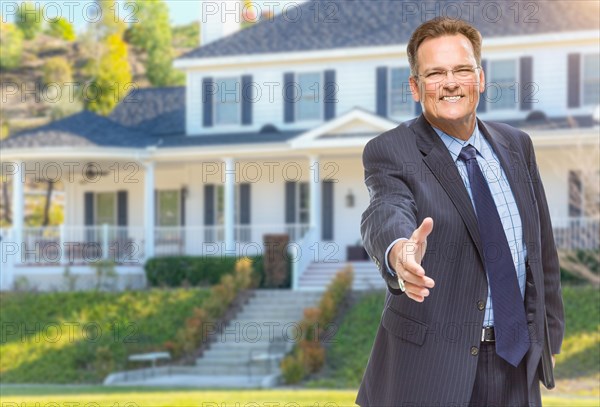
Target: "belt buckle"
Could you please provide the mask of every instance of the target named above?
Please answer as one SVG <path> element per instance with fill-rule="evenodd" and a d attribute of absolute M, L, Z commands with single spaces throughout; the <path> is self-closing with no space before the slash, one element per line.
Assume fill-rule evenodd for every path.
<path fill-rule="evenodd" d="M 483 327 L 482 329 L 481 342 L 487 342 L 485 343 L 495 342 L 495 338 L 493 339 L 491 339 L 491 334 L 493 331 L 493 327 Z M 490 337 L 489 339 L 487 338 L 486 333 L 487 332 L 488 332 Z"/>

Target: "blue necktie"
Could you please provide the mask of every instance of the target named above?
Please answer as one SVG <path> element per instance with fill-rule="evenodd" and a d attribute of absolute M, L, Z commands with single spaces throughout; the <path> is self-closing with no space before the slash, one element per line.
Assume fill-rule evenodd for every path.
<path fill-rule="evenodd" d="M 520 292 L 516 272 L 511 253 L 501 220 L 487 182 L 478 164 L 476 157 L 477 150 L 473 145 L 466 145 L 458 156 L 466 165 L 478 221 L 478 227 L 483 247 L 483 255 L 491 292 L 492 306 L 494 314 L 494 328 L 496 339 L 496 353 L 516 368 L 526 353 L 530 344 L 523 298 Z"/>

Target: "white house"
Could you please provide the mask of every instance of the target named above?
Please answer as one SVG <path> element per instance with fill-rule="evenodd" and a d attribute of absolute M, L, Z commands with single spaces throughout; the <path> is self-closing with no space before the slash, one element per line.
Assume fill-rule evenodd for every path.
<path fill-rule="evenodd" d="M 483 61 L 488 87 L 477 111 L 482 119 L 506 122 L 527 131 L 532 137 L 551 212 L 558 248 L 598 248 L 599 239 L 599 176 L 600 24 L 598 2 L 466 2 L 350 1 L 307 1 L 279 13 L 275 18 L 215 40 L 176 59 L 175 66 L 187 73 L 186 87 L 142 89 L 131 92 L 107 119 L 86 111 L 13 136 L 1 143 L 3 168 L 13 175 L 13 227 L 2 231 L 2 288 L 9 289 L 17 278 L 24 275 L 41 289 L 59 285 L 65 263 L 76 273 L 91 274 L 90 261 L 104 256 L 118 260 L 118 273 L 143 284 L 143 262 L 150 257 L 171 254 L 208 255 L 254 254 L 261 251 L 264 234 L 288 233 L 294 258 L 294 288 L 302 288 L 308 271 L 319 274 L 319 263 L 345 264 L 349 247 L 360 243 L 360 216 L 370 200 L 363 181 L 361 152 L 367 140 L 420 114 L 420 106 L 409 96 L 406 45 L 412 31 L 423 21 L 440 14 L 460 17 L 473 23 L 484 34 Z M 65 187 L 65 224 L 57 228 L 28 228 L 23 226 L 23 176 L 59 179 Z"/>

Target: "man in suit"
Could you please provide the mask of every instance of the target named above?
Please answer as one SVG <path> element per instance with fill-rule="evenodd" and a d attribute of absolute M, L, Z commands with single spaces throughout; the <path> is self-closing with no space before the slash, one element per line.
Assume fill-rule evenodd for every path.
<path fill-rule="evenodd" d="M 564 332 L 564 320 L 558 262 L 545 194 L 538 172 L 532 142 L 526 133 L 504 124 L 480 121 L 476 116 L 476 108 L 485 86 L 485 74 L 481 67 L 481 35 L 474 27 L 461 20 L 439 18 L 423 23 L 411 36 L 407 49 L 411 71 L 410 84 L 414 99 L 422 105 L 422 115 L 372 139 L 364 149 L 365 182 L 370 194 L 370 204 L 362 216 L 361 231 L 365 247 L 387 284 L 385 307 L 356 401 L 360 406 L 541 406 L 540 386 L 537 371 L 543 344 L 544 313 L 547 315 L 552 355 L 559 353 Z"/>

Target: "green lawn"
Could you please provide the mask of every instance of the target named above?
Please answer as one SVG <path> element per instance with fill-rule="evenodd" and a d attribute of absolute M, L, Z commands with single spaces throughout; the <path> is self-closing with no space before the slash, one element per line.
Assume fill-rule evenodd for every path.
<path fill-rule="evenodd" d="M 600 396 L 600 292 L 590 286 L 563 285 L 563 296 L 565 307 L 566 331 L 561 354 L 557 356 L 555 375 L 567 387 L 561 393 Z M 327 351 L 327 363 L 328 371 L 317 379 L 309 382 L 307 386 L 311 388 L 329 387 L 336 388 L 357 388 L 360 383 L 371 349 L 382 311 L 385 292 L 376 292 L 365 295 L 344 317 Z M 588 384 L 583 391 L 573 382 L 584 379 Z M 350 358 L 343 355 L 354 355 Z"/>
<path fill-rule="evenodd" d="M 307 390 L 300 389 L 255 391 L 225 390 L 210 390 L 206 391 L 169 389 L 123 388 L 94 386 L 74 387 L 44 386 L 45 387 L 26 386 L 24 387 L 0 387 L 2 398 L 2 405 L 8 407 L 26 407 L 38 405 L 69 405 L 76 406 L 86 405 L 114 407 L 118 406 L 137 407 L 145 406 L 158 407 L 194 406 L 209 407 L 251 406 L 255 407 L 264 406 L 275 407 L 279 406 L 294 407 L 302 406 L 323 407 L 353 406 L 357 390 L 325 390 L 321 389 Z M 544 397 L 544 406 L 562 406 L 569 407 L 598 406 L 598 398 L 574 398 Z"/>
<path fill-rule="evenodd" d="M 125 367 L 126 355 L 143 351 L 164 349 L 164 341 L 170 340 L 191 314 L 194 307 L 201 306 L 210 291 L 206 289 L 157 289 L 116 293 L 110 292 L 24 293 L 13 292 L 0 294 L 0 318 L 2 325 L 0 344 L 0 379 L 2 383 L 100 383 L 108 373 Z"/>

